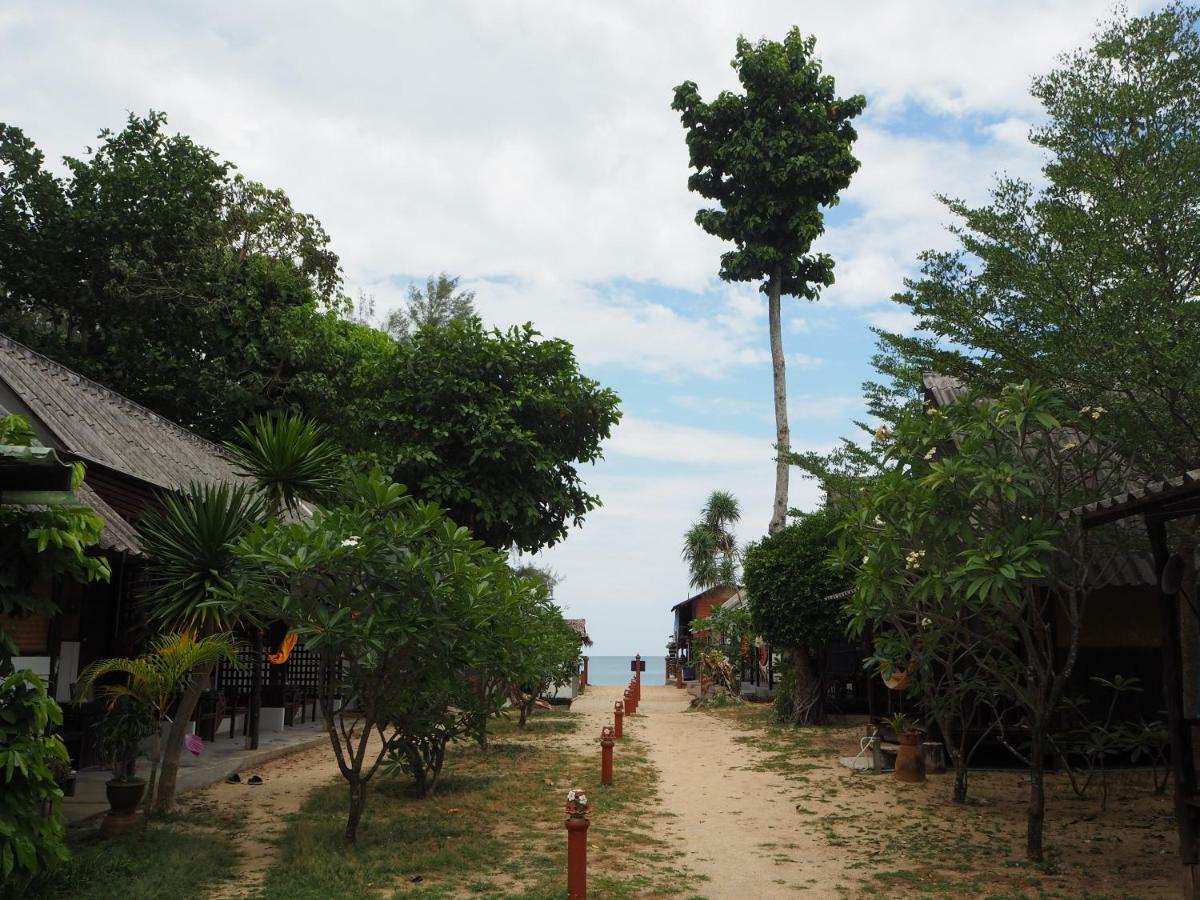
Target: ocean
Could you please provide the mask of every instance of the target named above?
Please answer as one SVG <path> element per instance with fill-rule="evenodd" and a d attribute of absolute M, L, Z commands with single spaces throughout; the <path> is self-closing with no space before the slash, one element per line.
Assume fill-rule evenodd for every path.
<path fill-rule="evenodd" d="M 589 656 L 589 683 L 596 685 L 620 685 L 628 683 L 633 674 L 630 667 L 633 656 Z M 643 684 L 662 684 L 665 678 L 665 656 L 644 656 L 645 670 L 643 677 Z"/>

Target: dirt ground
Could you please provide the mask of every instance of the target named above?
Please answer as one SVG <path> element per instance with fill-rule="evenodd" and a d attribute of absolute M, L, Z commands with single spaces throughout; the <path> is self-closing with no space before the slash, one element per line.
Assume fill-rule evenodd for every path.
<path fill-rule="evenodd" d="M 276 841 L 286 825 L 285 816 L 298 811 L 312 789 L 340 780 L 331 746 L 325 744 L 269 762 L 260 769 L 238 773 L 243 781 L 238 784 L 219 783 L 183 796 L 180 803 L 182 813 L 189 818 L 204 816 L 236 833 L 238 845 L 242 852 L 235 875 L 225 886 L 210 895 L 215 900 L 228 900 L 253 894 L 277 855 Z M 255 773 L 263 779 L 263 784 L 255 786 L 245 783 Z"/>
<path fill-rule="evenodd" d="M 889 896 L 1163 898 L 1179 896 L 1170 796 L 1154 795 L 1149 773 L 1124 773 L 1111 778 L 1108 811 L 1100 811 L 1098 794 L 1075 798 L 1064 778 L 1052 778 L 1047 812 L 1048 865 L 1034 868 L 1023 861 L 1026 786 L 1019 771 L 974 773 L 971 784 L 971 804 L 949 803 L 952 774 L 932 776 L 922 785 L 901 785 L 885 774 L 852 773 L 836 761 L 858 749 L 858 729 L 780 729 L 769 725 L 763 708 L 749 706 L 707 712 L 687 709 L 690 696 L 672 687 L 644 686 L 638 715 L 628 723 L 659 777 L 642 822 L 653 823 L 653 837 L 664 841 L 678 868 L 681 897 L 714 899 Z M 277 858 L 276 838 L 313 789 L 340 780 L 327 746 L 271 762 L 258 773 L 242 773 L 243 784 L 219 784 L 182 798 L 188 817 L 203 815 L 236 833 L 243 852 L 236 877 L 211 896 L 220 898 L 247 897 L 261 883 L 262 873 Z M 571 708 L 584 719 L 579 730 L 564 736 L 573 749 L 590 757 L 595 751 L 600 728 L 610 722 L 619 687 L 592 686 Z M 261 774 L 265 784 L 255 787 L 243 783 L 250 774 Z"/>

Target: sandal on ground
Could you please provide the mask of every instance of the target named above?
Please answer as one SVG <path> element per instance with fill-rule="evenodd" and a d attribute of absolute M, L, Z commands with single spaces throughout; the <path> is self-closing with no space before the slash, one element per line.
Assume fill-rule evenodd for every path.
<path fill-rule="evenodd" d="M 238 772 L 232 773 L 225 779 L 226 783 L 235 784 L 241 783 L 241 778 Z"/>
<path fill-rule="evenodd" d="M 256 786 L 263 784 L 263 780 L 260 776 L 256 775 L 251 775 L 247 780 L 247 784 Z"/>

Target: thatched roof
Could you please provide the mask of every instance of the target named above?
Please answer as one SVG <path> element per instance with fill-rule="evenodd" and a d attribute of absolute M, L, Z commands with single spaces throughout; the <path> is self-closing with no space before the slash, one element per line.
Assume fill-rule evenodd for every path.
<path fill-rule="evenodd" d="M 586 619 L 580 618 L 576 619 L 565 619 L 567 625 L 580 635 L 584 646 L 592 646 L 593 642 L 587 634 L 586 623 Z"/>

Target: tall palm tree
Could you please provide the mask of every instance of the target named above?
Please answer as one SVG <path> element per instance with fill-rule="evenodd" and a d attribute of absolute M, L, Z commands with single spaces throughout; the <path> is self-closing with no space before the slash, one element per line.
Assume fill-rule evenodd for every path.
<path fill-rule="evenodd" d="M 255 524 L 286 512 L 296 513 L 304 502 L 318 503 L 327 500 L 336 486 L 340 453 L 315 422 L 293 416 L 274 414 L 258 417 L 238 430 L 240 443 L 226 445 L 239 474 L 248 480 L 243 484 L 193 484 L 181 493 L 163 496 L 161 507 L 148 513 L 139 527 L 150 560 L 150 586 L 147 596 L 155 617 L 171 628 L 190 628 L 203 635 L 234 629 L 240 619 L 225 606 L 213 603 L 215 591 L 228 587 L 236 560 L 231 548 Z M 188 722 L 211 675 L 211 664 L 196 671 L 183 694 L 163 752 L 162 778 L 156 802 L 157 811 L 170 812 L 174 807 L 176 779 Z"/>
<path fill-rule="evenodd" d="M 740 518 L 740 505 L 732 493 L 718 490 L 711 493 L 702 510 L 701 518 L 686 531 L 681 556 L 688 565 L 691 586 L 704 589 L 723 584 L 735 586 L 738 582 L 738 568 L 740 554 L 732 528 Z"/>
<path fill-rule="evenodd" d="M 191 683 L 197 670 L 210 669 L 223 659 L 237 660 L 236 644 L 230 634 L 220 633 L 198 638 L 186 632 L 164 634 L 151 643 L 151 651 L 136 658 L 116 658 L 98 661 L 87 667 L 79 676 L 79 695 L 84 697 L 101 677 L 116 674 L 125 675 L 125 680 L 99 686 L 96 691 L 113 703 L 120 697 L 128 697 L 150 709 L 159 724 L 151 736 L 151 771 L 144 807 L 147 820 L 154 800 L 159 766 L 162 757 L 161 738 L 161 724 L 168 720 L 168 712 L 175 697 Z"/>

